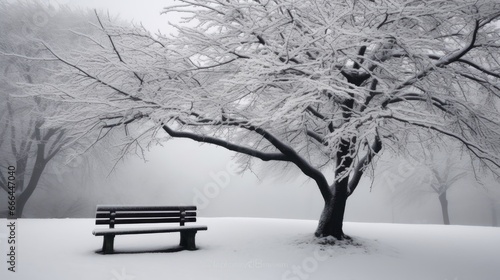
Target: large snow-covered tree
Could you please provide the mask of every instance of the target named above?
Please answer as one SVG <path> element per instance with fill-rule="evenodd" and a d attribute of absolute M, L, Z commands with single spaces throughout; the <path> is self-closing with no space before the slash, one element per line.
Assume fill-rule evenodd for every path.
<path fill-rule="evenodd" d="M 141 127 L 141 135 L 126 139 L 130 145 L 143 138 L 158 140 L 167 137 L 186 138 L 223 147 L 236 152 L 250 163 L 252 159 L 281 162 L 295 167 L 315 182 L 324 200 L 324 207 L 315 235 L 345 238 L 342 226 L 346 203 L 378 154 L 387 149 L 405 153 L 406 143 L 425 132 L 435 145 L 454 141 L 488 168 L 497 169 L 500 164 L 500 88 L 499 33 L 500 3 L 495 0 L 424 1 L 398 0 L 391 1 L 363 0 L 332 1 L 328 0 L 180 0 L 179 5 L 166 8 L 164 13 L 185 12 L 186 24 L 179 24 L 174 36 L 152 35 L 141 27 L 127 28 L 101 19 L 99 25 L 107 40 L 95 40 L 96 49 L 64 55 L 46 43 L 47 48 L 65 67 L 59 73 L 66 83 L 41 85 L 33 93 L 66 101 L 71 109 L 60 115 L 60 120 L 77 120 L 82 133 L 97 128 L 104 131 L 118 127 Z M 326 178 L 327 171 L 334 171 L 334 178 Z"/>

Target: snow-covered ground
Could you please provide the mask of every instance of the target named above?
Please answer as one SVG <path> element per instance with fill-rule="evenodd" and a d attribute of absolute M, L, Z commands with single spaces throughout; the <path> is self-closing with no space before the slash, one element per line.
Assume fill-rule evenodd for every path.
<path fill-rule="evenodd" d="M 40 220 L 26 219 L 17 221 L 17 272 L 13 273 L 7 270 L 8 264 L 3 260 L 0 266 L 0 279 L 100 280 L 199 279 L 232 279 L 236 280 L 255 279 L 299 279 L 420 280 L 500 280 L 500 228 L 461 226 L 345 223 L 345 231 L 354 238 L 354 244 L 321 244 L 311 236 L 317 222 L 304 220 L 261 219 L 245 218 L 199 218 L 199 224 L 208 225 L 208 231 L 199 232 L 196 239 L 199 250 L 170 253 L 152 253 L 101 255 L 94 252 L 101 248 L 102 238 L 91 235 L 94 225 L 93 219 L 46 219 Z M 166 249 L 177 244 L 179 237 L 178 233 L 159 234 L 116 237 L 115 250 L 133 251 Z M 0 244 L 2 259 L 6 261 L 7 247 L 7 222 L 4 218 L 0 223 Z"/>

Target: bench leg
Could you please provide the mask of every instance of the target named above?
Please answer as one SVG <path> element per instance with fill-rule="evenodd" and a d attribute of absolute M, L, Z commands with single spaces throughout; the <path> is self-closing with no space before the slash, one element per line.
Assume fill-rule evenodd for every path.
<path fill-rule="evenodd" d="M 196 250 L 195 237 L 197 231 L 181 231 L 180 234 L 181 235 L 180 240 L 180 245 L 188 250 Z"/>
<path fill-rule="evenodd" d="M 114 250 L 114 241 L 115 235 L 104 235 L 102 251 L 104 254 L 108 254 L 113 252 Z"/>

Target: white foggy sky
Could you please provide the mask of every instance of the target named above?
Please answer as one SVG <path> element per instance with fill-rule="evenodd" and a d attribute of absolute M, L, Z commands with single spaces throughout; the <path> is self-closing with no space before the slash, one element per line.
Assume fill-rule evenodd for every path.
<path fill-rule="evenodd" d="M 169 13 L 168 15 L 160 15 L 164 7 L 178 4 L 178 2 L 171 0 L 100 0 L 56 0 L 55 2 L 72 6 L 84 8 L 96 9 L 104 11 L 108 11 L 113 15 L 119 15 L 121 19 L 132 20 L 137 23 L 143 22 L 141 23 L 152 32 L 160 31 L 167 34 L 172 32 L 172 29 L 168 27 L 168 22 L 178 22 L 182 15 Z"/>

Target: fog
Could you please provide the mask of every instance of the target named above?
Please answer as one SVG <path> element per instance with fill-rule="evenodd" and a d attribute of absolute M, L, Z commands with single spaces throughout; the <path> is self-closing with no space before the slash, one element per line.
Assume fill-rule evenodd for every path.
<path fill-rule="evenodd" d="M 114 158 L 108 158 L 98 164 L 104 169 L 94 174 L 81 174 L 78 163 L 65 169 L 60 163 L 52 165 L 63 174 L 53 173 L 50 168 L 46 176 L 47 181 L 53 183 L 41 185 L 31 197 L 25 211 L 26 217 L 60 218 L 69 217 L 93 217 L 96 204 L 190 205 L 197 204 L 200 216 L 217 217 L 265 217 L 299 219 L 318 219 L 323 205 L 321 196 L 314 182 L 308 179 L 297 170 L 283 177 L 274 177 L 263 172 L 272 164 L 257 161 L 253 168 L 242 173 L 236 173 L 234 153 L 221 148 L 208 145 L 202 145 L 190 140 L 174 139 L 161 146 L 155 146 L 146 153 L 146 161 L 134 154 L 116 163 Z M 383 172 L 376 172 L 376 179 L 364 178 L 361 184 L 348 201 L 345 221 L 367 222 L 408 223 L 442 223 L 442 217 L 437 194 L 429 192 L 415 195 L 413 191 L 406 198 L 396 195 L 398 187 L 414 189 L 419 187 L 404 184 L 391 186 L 393 182 L 386 180 L 398 174 L 397 163 L 391 170 Z M 497 205 L 492 205 L 487 196 L 495 196 L 484 187 L 474 182 L 473 178 L 464 178 L 448 191 L 449 210 L 452 224 L 477 225 L 492 225 L 492 208 L 500 218 L 499 198 L 495 197 Z"/>
<path fill-rule="evenodd" d="M 160 146 L 153 147 L 145 153 L 145 160 L 133 155 L 118 161 L 114 158 L 90 162 L 101 165 L 100 172 L 88 173 L 78 163 L 67 167 L 54 163 L 45 176 L 45 184 L 36 190 L 28 202 L 25 212 L 25 217 L 93 217 L 96 204 L 198 205 L 200 216 L 266 217 L 300 219 L 318 219 L 323 205 L 321 196 L 315 183 L 302 175 L 298 169 L 280 176 L 266 175 L 264 171 L 270 168 L 270 164 L 256 160 L 253 169 L 235 173 L 234 153 L 221 148 L 199 144 L 189 140 L 172 140 Z M 416 188 L 410 184 L 388 182 L 387 174 L 398 174 L 399 161 L 395 161 L 393 167 L 386 173 L 376 172 L 375 180 L 364 178 L 356 191 L 348 201 L 345 219 L 349 221 L 365 222 L 428 223 L 442 223 L 441 210 L 436 192 L 409 193 L 405 199 L 395 195 L 402 188 Z M 500 198 L 497 192 L 488 191 L 500 187 L 493 177 L 486 180 L 487 185 L 483 186 L 475 182 L 474 178 L 469 176 L 457 182 L 448 192 L 449 210 L 452 224 L 481 225 L 492 225 L 494 216 L 500 217 Z M 161 8 L 173 1 L 119 1 L 87 0 L 77 2 L 82 7 L 94 7 L 100 9 L 109 9 L 110 13 L 120 15 L 122 19 L 129 19 L 142 22 L 146 28 L 167 33 L 174 32 L 166 26 L 166 21 L 179 21 L 178 16 L 160 17 Z M 64 0 L 59 2 L 75 5 L 75 1 Z M 5 193 L 1 192 L 1 200 L 5 201 Z"/>

